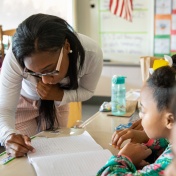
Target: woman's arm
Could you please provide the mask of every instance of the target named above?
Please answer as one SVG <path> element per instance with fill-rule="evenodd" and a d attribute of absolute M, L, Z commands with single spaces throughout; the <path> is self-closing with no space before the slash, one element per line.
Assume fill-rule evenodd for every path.
<path fill-rule="evenodd" d="M 29 137 L 21 134 L 18 134 L 18 132 L 15 128 L 15 114 L 20 94 L 21 88 L 21 84 L 23 77 L 23 71 L 22 69 L 17 62 L 12 52 L 12 49 L 10 48 L 4 60 L 3 65 L 1 70 L 0 89 L 0 139 L 1 145 L 5 145 L 7 154 L 14 157 L 19 157 L 23 156 L 29 151 L 35 151 L 33 147 L 31 146 Z"/>
<path fill-rule="evenodd" d="M 22 70 L 18 63 L 17 62 L 12 52 L 12 49 L 10 48 L 4 60 L 1 71 L 0 78 L 0 126 L 0 141 L 2 145 L 9 134 L 16 133 L 18 132 L 15 129 L 15 114 L 20 93 L 21 88 L 22 74 Z"/>
<path fill-rule="evenodd" d="M 83 36 L 82 35 L 83 46 L 85 50 L 85 59 L 83 67 L 80 73 L 79 74 L 79 86 L 77 90 L 68 90 L 70 91 L 64 90 L 64 95 L 62 100 L 61 105 L 71 102 L 76 102 L 83 101 L 87 100 L 93 96 L 95 90 L 99 79 L 101 74 L 103 62 L 103 57 L 101 49 L 98 46 L 95 42 L 87 37 Z"/>

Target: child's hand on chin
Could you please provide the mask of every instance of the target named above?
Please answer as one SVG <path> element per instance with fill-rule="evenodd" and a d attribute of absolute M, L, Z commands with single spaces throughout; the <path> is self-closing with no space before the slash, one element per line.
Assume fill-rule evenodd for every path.
<path fill-rule="evenodd" d="M 142 144 L 136 143 L 129 143 L 127 144 L 120 150 L 118 154 L 121 155 L 123 155 L 129 158 L 137 168 L 140 167 L 147 165 L 148 163 L 144 161 L 152 152 L 151 149 L 150 149 L 146 146 Z"/>

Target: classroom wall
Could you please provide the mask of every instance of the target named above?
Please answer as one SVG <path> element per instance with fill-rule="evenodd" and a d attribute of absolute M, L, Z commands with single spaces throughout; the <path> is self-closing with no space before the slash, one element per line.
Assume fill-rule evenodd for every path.
<path fill-rule="evenodd" d="M 95 96 L 100 96 L 105 97 L 103 96 L 107 97 L 111 96 L 111 79 L 113 75 L 122 75 L 126 77 L 125 81 L 126 83 L 126 90 L 128 91 L 132 89 L 135 90 L 135 89 L 139 89 L 142 85 L 141 71 L 140 67 L 136 65 L 137 66 L 133 65 L 129 66 L 125 65 L 117 65 L 113 64 L 113 65 L 107 63 L 107 64 L 103 66 L 103 68 L 101 76 L 99 81 L 95 92 Z"/>
<path fill-rule="evenodd" d="M 99 35 L 98 30 L 99 32 L 98 17 L 98 0 L 77 0 L 77 19 L 77 28 L 78 32 L 82 33 L 89 36 L 97 42 L 99 43 Z M 93 6 L 95 7 L 92 7 Z"/>
<path fill-rule="evenodd" d="M 94 39 L 99 44 L 99 21 L 98 0 L 69 0 L 65 1 L 59 0 L 52 0 L 48 3 L 51 7 L 49 9 L 47 5 L 48 1 L 46 0 L 42 0 L 42 6 L 38 9 L 37 1 L 33 0 L 16 0 L 16 3 L 11 4 L 11 0 L 0 0 L 0 24 L 2 24 L 5 29 L 16 28 L 18 24 L 28 16 L 33 13 L 43 12 L 52 14 L 57 15 L 62 17 L 69 18 L 71 13 L 72 19 L 70 19 L 69 23 L 73 24 L 78 32 L 82 33 L 89 36 Z M 103 96 L 110 96 L 111 92 L 111 77 L 115 74 L 119 74 L 127 76 L 126 82 L 127 86 L 127 90 L 132 89 L 140 88 L 142 84 L 141 76 L 140 71 L 140 67 L 132 64 L 128 64 L 119 63 L 111 64 L 105 63 L 103 69 L 101 77 L 98 83 L 97 88 L 94 95 Z M 72 1 L 72 9 L 68 9 L 73 12 L 68 14 L 69 17 L 65 14 L 61 15 L 61 11 L 66 8 L 60 8 L 63 2 L 69 8 Z M 26 9 L 21 7 L 26 6 Z M 20 2 L 24 2 L 21 5 Z M 66 10 L 63 11 L 66 12 Z"/>
<path fill-rule="evenodd" d="M 95 96 L 110 96 L 111 94 L 111 80 L 112 76 L 116 74 L 119 75 L 123 75 L 127 77 L 126 79 L 126 83 L 127 91 L 131 89 L 137 89 L 141 88 L 142 84 L 141 71 L 139 64 L 139 57 L 136 63 L 132 62 L 134 63 L 126 62 L 124 63 L 120 61 L 121 62 L 104 63 L 103 70 L 95 92 Z M 77 28 L 78 32 L 82 33 L 89 36 L 95 40 L 96 42 L 100 44 L 99 33 L 100 28 L 99 23 L 99 17 L 98 0 L 77 0 Z M 151 38 L 153 36 L 150 36 L 150 40 L 151 46 L 153 46 L 153 42 Z M 153 26 L 152 25 L 149 27 L 152 32 Z M 151 5 L 151 9 L 155 9 L 153 5 Z M 151 32 L 150 35 L 154 34 Z"/>
<path fill-rule="evenodd" d="M 17 28 L 18 25 L 24 20 L 28 17 L 33 14 L 40 13 L 44 13 L 59 16 L 63 18 L 69 22 L 72 26 L 76 27 L 76 12 L 75 14 L 76 8 L 76 0 L 49 0 L 51 1 L 45 0 L 0 0 L 0 25 L 4 26 L 3 27 L 3 30 Z"/>

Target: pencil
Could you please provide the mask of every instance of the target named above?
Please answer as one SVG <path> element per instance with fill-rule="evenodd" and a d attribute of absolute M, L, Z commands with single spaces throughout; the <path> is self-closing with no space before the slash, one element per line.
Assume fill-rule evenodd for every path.
<path fill-rule="evenodd" d="M 37 136 L 31 136 L 30 138 L 31 140 L 35 138 Z"/>
<path fill-rule="evenodd" d="M 6 151 L 5 151 L 1 153 L 0 152 L 0 156 L 4 156 L 2 155 L 6 154 Z"/>
<path fill-rule="evenodd" d="M 5 165 L 15 159 L 15 157 L 12 157 L 8 156 L 8 157 L 3 159 L 2 162 L 3 165 Z"/>
<path fill-rule="evenodd" d="M 109 145 L 113 146 L 115 149 L 116 145 L 115 144 L 109 143 Z M 120 148 L 117 149 L 120 150 L 124 147 L 120 147 Z"/>

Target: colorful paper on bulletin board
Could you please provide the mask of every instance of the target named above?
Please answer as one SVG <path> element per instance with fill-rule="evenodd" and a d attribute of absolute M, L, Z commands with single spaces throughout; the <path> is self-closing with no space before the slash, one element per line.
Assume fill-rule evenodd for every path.
<path fill-rule="evenodd" d="M 155 35 L 170 35 L 171 27 L 171 15 L 155 15 Z"/>
<path fill-rule="evenodd" d="M 170 55 L 170 35 L 167 35 L 163 36 L 155 36 L 154 39 L 154 56 L 163 57 L 163 55 Z"/>
<path fill-rule="evenodd" d="M 155 10 L 156 14 L 171 14 L 172 6 L 172 0 L 156 0 L 156 12 Z"/>
<path fill-rule="evenodd" d="M 174 0 L 173 0 L 172 5 L 172 14 L 176 14 L 176 1 Z"/>
<path fill-rule="evenodd" d="M 176 32 L 176 14 L 172 14 L 172 18 L 171 21 L 172 25 L 171 26 L 171 30 Z"/>
<path fill-rule="evenodd" d="M 171 52 L 170 55 L 171 56 L 175 55 L 176 53 L 176 52 Z"/>
<path fill-rule="evenodd" d="M 171 52 L 176 52 L 176 31 L 172 31 L 171 34 Z"/>

